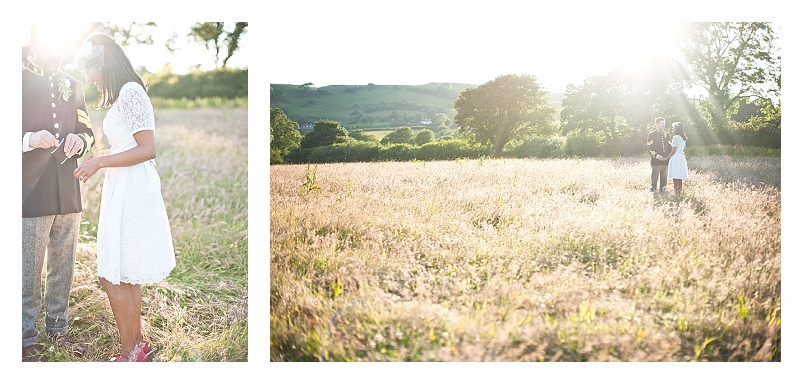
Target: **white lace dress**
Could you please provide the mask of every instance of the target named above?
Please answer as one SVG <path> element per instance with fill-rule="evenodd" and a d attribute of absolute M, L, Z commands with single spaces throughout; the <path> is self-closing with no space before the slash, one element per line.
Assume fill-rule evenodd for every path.
<path fill-rule="evenodd" d="M 670 159 L 668 163 L 667 177 L 673 179 L 680 179 L 684 180 L 688 178 L 688 169 L 685 154 L 686 141 L 680 135 L 675 135 L 672 140 L 672 146 L 677 148 L 675 154 Z"/>
<path fill-rule="evenodd" d="M 175 258 L 171 232 L 161 191 L 161 183 L 154 161 L 150 160 L 130 167 L 105 168 L 97 237 L 98 257 L 98 276 L 116 284 L 123 282 L 134 284 L 155 283 L 163 280 L 175 266 Z M 149 97 L 139 83 L 129 82 L 121 88 L 118 99 L 108 112 L 103 122 L 103 130 L 111 146 L 111 154 L 123 152 L 138 146 L 132 134 L 142 130 L 155 130 L 153 109 Z"/>

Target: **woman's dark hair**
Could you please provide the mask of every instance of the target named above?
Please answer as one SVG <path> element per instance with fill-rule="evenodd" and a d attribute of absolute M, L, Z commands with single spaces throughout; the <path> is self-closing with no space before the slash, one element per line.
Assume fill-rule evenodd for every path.
<path fill-rule="evenodd" d="M 137 82 L 143 89 L 147 91 L 147 87 L 139 74 L 134 70 L 133 66 L 122 49 L 109 35 L 101 33 L 96 33 L 88 37 L 85 41 L 92 42 L 93 45 L 100 45 L 104 46 L 103 59 L 103 65 L 101 70 L 102 78 L 102 91 L 99 97 L 99 104 L 94 106 L 97 109 L 107 107 L 111 107 L 116 101 L 123 85 L 129 82 Z"/>
<path fill-rule="evenodd" d="M 684 125 L 680 122 L 676 122 L 672 124 L 672 126 L 674 131 L 674 135 L 678 135 L 682 137 L 684 141 L 687 141 L 687 136 L 686 134 Z"/>

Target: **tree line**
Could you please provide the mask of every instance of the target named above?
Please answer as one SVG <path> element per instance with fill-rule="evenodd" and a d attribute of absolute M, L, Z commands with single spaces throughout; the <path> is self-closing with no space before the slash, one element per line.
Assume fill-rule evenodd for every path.
<path fill-rule="evenodd" d="M 248 98 L 248 69 L 231 68 L 227 66 L 229 59 L 239 52 L 242 38 L 247 32 L 248 22 L 198 22 L 190 25 L 188 31 L 171 30 L 172 36 L 164 44 L 164 48 L 171 53 L 180 52 L 179 43 L 182 37 L 203 46 L 214 57 L 215 69 L 202 71 L 199 65 L 193 66 L 186 75 L 174 74 L 172 65 L 168 62 L 158 73 L 152 73 L 142 66 L 137 67 L 137 71 L 146 83 L 149 96 L 168 99 L 183 99 L 214 98 L 229 99 Z M 90 22 L 86 31 L 72 36 L 65 50 L 63 64 L 68 64 L 76 50 L 83 42 L 86 37 L 93 33 L 104 33 L 109 35 L 124 48 L 133 45 L 151 45 L 155 43 L 153 35 L 166 26 L 153 22 Z M 84 89 L 87 100 L 94 100 L 99 96 L 95 85 L 84 83 Z M 33 57 L 28 45 L 22 47 L 22 65 L 25 66 Z M 64 71 L 82 81 L 85 77 L 69 65 L 64 65 Z"/>
<path fill-rule="evenodd" d="M 469 87 L 461 91 L 454 103 L 456 114 L 452 117 L 457 129 L 445 135 L 422 134 L 430 138 L 410 138 L 409 127 L 402 127 L 388 135 L 392 138 L 382 142 L 363 137 L 358 131 L 350 133 L 333 121 L 319 121 L 303 138 L 279 109 L 271 108 L 271 163 L 292 162 L 367 161 L 391 159 L 400 154 L 423 160 L 488 155 L 496 157 L 625 156 L 643 154 L 646 149 L 646 136 L 653 126 L 654 118 L 660 116 L 669 121 L 682 121 L 686 126 L 690 147 L 712 145 L 738 145 L 780 149 L 780 111 L 780 55 L 776 46 L 777 34 L 771 23 L 685 23 L 677 43 L 680 57 L 651 62 L 641 72 L 621 67 L 605 75 L 589 77 L 580 85 L 568 85 L 559 113 L 550 105 L 547 91 L 531 75 L 503 75 L 477 87 Z M 433 155 L 431 149 L 436 138 L 449 153 Z M 703 95 L 692 96 L 691 89 L 703 89 Z"/>

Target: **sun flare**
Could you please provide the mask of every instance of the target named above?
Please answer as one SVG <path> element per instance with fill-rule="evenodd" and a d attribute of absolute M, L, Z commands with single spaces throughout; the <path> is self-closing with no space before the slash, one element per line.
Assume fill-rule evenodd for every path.
<path fill-rule="evenodd" d="M 668 59 L 676 56 L 676 43 L 675 39 L 677 28 L 677 24 L 673 23 L 656 23 L 654 24 L 638 24 L 634 26 L 625 26 L 626 30 L 621 34 L 620 49 L 624 56 L 623 61 L 627 65 L 636 68 L 642 68 L 650 63 L 663 58 Z"/>
<path fill-rule="evenodd" d="M 641 22 L 639 23 L 629 23 L 618 25 L 610 32 L 612 36 L 616 36 L 610 44 L 611 53 L 619 56 L 611 59 L 618 63 L 617 67 L 622 66 L 632 73 L 637 74 L 649 74 L 654 66 L 663 62 L 670 61 L 677 57 L 676 37 L 678 28 L 678 23 L 662 23 L 658 22 L 652 23 Z"/>
<path fill-rule="evenodd" d="M 65 22 L 53 23 L 43 22 L 42 36 L 44 41 L 50 44 L 60 46 L 64 48 L 75 48 L 70 46 L 74 43 L 77 37 L 89 31 L 89 23 L 85 22 Z M 20 42 L 23 47 L 29 45 L 31 38 L 31 29 L 33 22 L 22 23 L 20 30 Z"/>

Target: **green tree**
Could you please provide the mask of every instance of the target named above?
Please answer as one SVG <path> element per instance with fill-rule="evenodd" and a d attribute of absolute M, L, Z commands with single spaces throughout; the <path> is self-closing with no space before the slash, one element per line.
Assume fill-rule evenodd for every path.
<path fill-rule="evenodd" d="M 442 126 L 440 125 L 445 125 L 448 120 L 450 124 L 451 123 L 450 119 L 443 113 L 438 113 L 433 116 L 431 120 L 432 124 L 432 126 L 437 127 Z"/>
<path fill-rule="evenodd" d="M 434 133 L 432 130 L 426 129 L 421 129 L 415 136 L 414 140 L 415 144 L 420 146 L 429 142 L 434 141 Z"/>
<path fill-rule="evenodd" d="M 471 140 L 483 145 L 492 145 L 492 156 L 500 156 L 506 143 L 535 134 L 546 135 L 552 133 L 555 110 L 549 104 L 548 94 L 533 76 L 504 75 L 477 87 L 468 87 L 462 91 L 455 102 L 456 115 L 455 120 L 461 133 Z"/>
<path fill-rule="evenodd" d="M 644 150 L 641 140 L 654 125 L 654 119 L 659 116 L 665 117 L 670 124 L 674 121 L 684 121 L 689 129 L 687 134 L 695 136 L 695 142 L 700 143 L 704 140 L 697 140 L 697 135 L 708 135 L 707 123 L 699 118 L 698 110 L 684 92 L 684 83 L 677 66 L 668 60 L 655 59 L 647 64 L 644 69 L 634 69 L 626 66 L 618 68 L 604 76 L 594 76 L 586 79 L 581 86 L 569 85 L 561 104 L 560 120 L 563 134 L 575 131 L 582 133 L 594 133 L 599 142 L 611 155 L 627 153 L 638 153 Z"/>
<path fill-rule="evenodd" d="M 363 117 L 363 116 L 359 111 L 355 110 L 349 115 L 352 117 L 351 123 L 358 123 Z"/>
<path fill-rule="evenodd" d="M 451 140 L 456 139 L 454 130 L 447 128 L 442 130 L 438 131 L 438 136 L 439 140 Z"/>
<path fill-rule="evenodd" d="M 582 86 L 569 85 L 562 103 L 560 117 L 563 135 L 573 131 L 582 132 L 602 132 L 607 137 L 615 136 L 619 130 L 619 125 L 623 124 L 622 118 L 624 107 L 624 95 L 618 83 L 609 76 L 595 76 L 585 80 Z"/>
<path fill-rule="evenodd" d="M 292 148 L 299 146 L 302 138 L 298 130 L 298 124 L 287 117 L 281 109 L 277 108 L 270 108 L 270 164 L 275 164 L 284 162 L 284 158 Z"/>
<path fill-rule="evenodd" d="M 370 142 L 378 142 L 379 140 L 373 135 L 365 133 L 363 130 L 355 130 L 348 133 L 349 137 L 357 141 Z"/>
<path fill-rule="evenodd" d="M 752 116 L 745 122 L 730 121 L 740 138 L 740 142 L 745 145 L 772 148 L 781 148 L 781 101 L 776 106 L 770 99 L 759 99 L 757 104 L 760 106 L 759 114 Z"/>
<path fill-rule="evenodd" d="M 97 32 L 108 34 L 119 44 L 123 47 L 128 46 L 132 44 L 137 45 L 150 45 L 154 43 L 153 37 L 153 33 L 157 31 L 157 24 L 154 22 L 91 22 L 89 28 L 90 33 Z"/>
<path fill-rule="evenodd" d="M 743 98 L 738 100 L 738 104 L 736 108 L 736 112 L 729 118 L 733 121 L 742 123 L 747 121 L 751 118 L 755 116 L 763 116 L 762 109 L 762 105 L 759 99 L 755 100 L 751 100 L 747 98 Z"/>
<path fill-rule="evenodd" d="M 303 136 L 299 147 L 303 149 L 331 145 L 349 141 L 348 131 L 340 125 L 340 122 L 329 120 L 318 120 L 313 125 L 313 130 Z"/>
<path fill-rule="evenodd" d="M 227 62 L 239 48 L 240 39 L 245 32 L 248 25 L 248 22 L 235 22 L 232 31 L 227 31 L 224 22 L 205 22 L 201 23 L 196 23 L 191 26 L 188 36 L 195 39 L 193 40 L 204 45 L 206 49 L 214 51 L 216 68 L 220 67 L 222 61 L 222 67 L 226 67 Z M 221 52 L 225 49 L 225 53 Z"/>
<path fill-rule="evenodd" d="M 780 56 L 774 43 L 777 37 L 771 23 L 759 22 L 708 22 L 704 23 L 686 23 L 682 25 L 679 43 L 679 49 L 689 69 L 688 82 L 705 88 L 708 94 L 705 106 L 714 131 L 721 132 L 728 126 L 728 118 L 733 113 L 739 99 L 746 96 L 763 98 L 780 92 Z"/>
<path fill-rule="evenodd" d="M 380 144 L 384 145 L 395 144 L 411 144 L 414 142 L 414 138 L 413 133 L 411 127 L 407 126 L 403 126 L 387 134 L 380 140 Z"/>
<path fill-rule="evenodd" d="M 360 123 L 367 125 L 368 127 L 372 127 L 375 120 L 375 117 L 373 116 L 365 116 L 360 118 Z"/>

